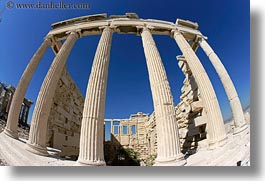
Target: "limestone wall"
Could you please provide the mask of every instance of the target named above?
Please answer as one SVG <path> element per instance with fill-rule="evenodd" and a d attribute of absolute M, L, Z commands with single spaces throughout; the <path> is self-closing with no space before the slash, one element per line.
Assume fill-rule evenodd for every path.
<path fill-rule="evenodd" d="M 129 119 L 115 120 L 111 121 L 113 122 L 112 124 L 111 139 L 110 145 L 111 145 L 117 148 L 120 147 L 131 148 L 136 152 L 140 154 L 141 159 L 144 159 L 148 154 L 149 156 L 149 149 L 146 135 L 147 131 L 146 127 L 146 123 L 150 117 L 146 114 L 144 114 L 140 112 L 139 113 L 131 115 Z M 119 122 L 119 125 L 113 125 L 113 123 L 115 122 Z M 118 132 L 113 130 L 117 129 L 119 131 Z M 132 128 L 134 127 L 135 129 Z M 111 149 L 114 150 L 116 149 Z"/>
<path fill-rule="evenodd" d="M 157 151 L 157 135 L 156 128 L 155 113 L 152 113 L 149 118 L 147 122 L 145 124 L 147 130 L 146 134 L 147 139 L 147 143 L 149 151 L 148 156 L 152 155 L 156 155 Z"/>
<path fill-rule="evenodd" d="M 192 74 L 189 67 L 184 59 L 180 59 L 178 64 L 185 76 L 181 90 L 182 95 L 180 97 L 180 103 L 176 107 L 176 112 L 177 122 L 179 129 L 179 135 L 183 154 L 184 153 L 188 152 L 191 154 L 195 152 L 199 144 L 198 142 L 206 138 L 206 125 L 208 117 L 203 107 L 203 101 L 200 96 L 200 92 Z"/>
<path fill-rule="evenodd" d="M 78 156 L 79 150 L 79 145 L 81 125 L 82 115 L 84 100 L 80 91 L 66 69 L 65 68 L 59 81 L 55 94 L 53 101 L 54 101 L 49 117 L 48 122 L 48 131 L 47 135 L 48 139 L 47 145 L 58 149 L 62 151 L 60 155 L 63 156 Z"/>

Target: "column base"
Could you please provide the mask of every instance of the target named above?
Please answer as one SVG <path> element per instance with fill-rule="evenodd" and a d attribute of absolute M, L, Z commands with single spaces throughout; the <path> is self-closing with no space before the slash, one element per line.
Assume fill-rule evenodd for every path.
<path fill-rule="evenodd" d="M 16 139 L 18 139 L 18 133 L 19 132 L 10 130 L 7 128 L 5 128 L 4 131 L 5 134 L 10 137 Z"/>
<path fill-rule="evenodd" d="M 106 166 L 106 162 L 104 161 L 85 161 L 77 160 L 75 166 Z"/>
<path fill-rule="evenodd" d="M 233 132 L 233 135 L 237 135 L 244 131 L 249 127 L 247 126 L 249 125 L 245 124 L 244 125 L 238 128 L 235 128 Z"/>
<path fill-rule="evenodd" d="M 243 137 L 246 137 L 249 133 L 250 135 L 250 128 L 247 124 L 246 129 L 244 125 L 244 127 L 240 127 L 242 128 L 237 132 L 233 134 L 233 137 L 236 139 L 241 140 L 245 138 Z"/>
<path fill-rule="evenodd" d="M 44 156 L 49 156 L 49 152 L 48 154 L 47 149 L 48 148 L 44 147 L 37 146 L 27 143 L 25 149 L 28 151 L 37 155 Z"/>
<path fill-rule="evenodd" d="M 210 141 L 209 144 L 208 149 L 211 150 L 215 149 L 219 147 L 223 147 L 227 142 L 227 136 L 223 137 L 225 138 L 215 141 Z"/>
<path fill-rule="evenodd" d="M 183 166 L 188 162 L 184 159 L 184 155 L 182 154 L 177 155 L 176 157 L 167 159 L 168 158 L 162 159 L 157 159 L 155 160 L 155 164 L 152 166 Z"/>

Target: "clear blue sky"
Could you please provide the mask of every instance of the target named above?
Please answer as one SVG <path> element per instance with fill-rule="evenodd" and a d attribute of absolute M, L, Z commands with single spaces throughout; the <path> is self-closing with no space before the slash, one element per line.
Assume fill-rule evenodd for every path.
<path fill-rule="evenodd" d="M 7 1 L 1 0 L 0 5 L 0 81 L 16 86 L 24 70 L 30 59 L 41 43 L 44 37 L 50 29 L 50 24 L 67 19 L 81 16 L 100 13 L 115 14 L 123 14 L 127 12 L 134 12 L 138 14 L 140 18 L 147 19 L 157 19 L 175 22 L 176 18 L 185 19 L 198 22 L 200 31 L 209 38 L 208 42 L 213 48 L 219 56 L 230 75 L 237 89 L 239 96 L 244 108 L 250 104 L 250 24 L 249 1 L 245 0 L 225 0 L 221 1 L 205 0 L 199 0 L 181 1 L 173 0 L 169 1 L 165 0 L 105 0 L 73 1 L 76 3 L 81 2 L 89 3 L 91 8 L 86 10 L 71 10 L 17 9 L 15 8 L 2 11 Z M 140 37 L 135 35 L 124 35 L 114 34 L 112 45 L 108 81 L 105 118 L 127 118 L 132 114 L 139 112 L 152 113 L 153 107 L 147 69 L 144 54 Z M 99 36 L 90 36 L 78 40 L 69 57 L 67 64 L 70 73 L 85 97 L 86 88 Z M 184 77 L 177 64 L 176 56 L 181 54 L 174 40 L 166 36 L 154 36 L 155 40 L 163 61 L 168 77 L 173 95 L 175 104 L 179 102 L 180 91 Z M 205 54 L 199 48 L 198 55 L 204 66 L 211 80 L 215 90 L 225 119 L 229 118 L 231 115 L 230 107 L 223 88 L 217 75 Z M 43 80 L 54 57 L 52 50 L 50 48 L 45 55 L 34 76 L 27 92 L 26 97 L 36 102 L 37 96 Z M 29 3 L 35 1 L 14 0 L 15 3 Z M 30 122 L 35 103 L 30 112 L 29 120 Z M 53 2 L 61 2 L 58 0 L 53 0 Z M 71 2 L 64 0 L 65 4 Z M 50 2 L 42 0 L 43 3 Z"/>

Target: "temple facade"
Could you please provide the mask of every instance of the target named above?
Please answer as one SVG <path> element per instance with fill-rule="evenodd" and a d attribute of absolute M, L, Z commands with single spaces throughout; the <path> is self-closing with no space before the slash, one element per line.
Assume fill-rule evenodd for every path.
<path fill-rule="evenodd" d="M 198 24 L 190 21 L 179 19 L 174 22 L 150 19 L 140 19 L 136 13 L 127 13 L 123 15 L 115 15 L 99 14 L 75 18 L 51 24 L 51 29 L 30 61 L 22 75 L 10 105 L 7 123 L 4 133 L 14 139 L 18 138 L 17 129 L 18 119 L 23 117 L 20 112 L 28 86 L 36 69 L 47 49 L 51 47 L 55 55 L 54 59 L 41 86 L 32 118 L 29 136 L 25 149 L 32 154 L 48 157 L 50 153 L 46 145 L 56 147 L 61 150 L 61 155 L 78 155 L 75 165 L 84 166 L 104 166 L 114 161 L 111 156 L 106 160 L 106 149 L 119 151 L 119 160 L 126 158 L 126 154 L 132 154 L 131 149 L 135 152 L 133 156 L 146 161 L 149 156 L 154 158 L 152 166 L 183 166 L 187 164 L 187 155 L 194 155 L 199 147 L 209 150 L 231 149 L 235 152 L 242 146 L 247 144 L 240 142 L 236 150 L 230 140 L 249 136 L 249 127 L 244 116 L 241 104 L 235 87 L 226 69 L 217 55 L 208 43 L 207 38 L 198 29 Z M 123 34 L 135 34 L 142 42 L 142 46 L 146 61 L 153 103 L 154 112 L 150 115 L 138 113 L 125 120 L 106 120 L 104 115 L 105 111 L 106 91 L 112 39 L 114 33 Z M 76 42 L 80 37 L 101 35 L 95 54 L 85 96 L 84 99 L 66 71 L 66 63 L 69 55 Z M 153 36 L 158 35 L 170 36 L 182 52 L 177 57 L 178 64 L 185 77 L 181 91 L 180 103 L 175 106 L 164 66 Z M 233 135 L 228 137 L 225 127 L 218 100 L 212 83 L 204 67 L 196 53 L 198 48 L 202 48 L 203 52 L 207 55 L 221 81 L 227 96 L 232 113 L 234 126 Z M 110 143 L 104 149 L 104 127 L 107 128 L 106 121 L 111 123 L 111 136 Z M 199 163 L 195 160 L 192 164 Z M 237 161 L 242 157 L 236 157 Z M 230 164 L 238 163 L 234 161 Z"/>

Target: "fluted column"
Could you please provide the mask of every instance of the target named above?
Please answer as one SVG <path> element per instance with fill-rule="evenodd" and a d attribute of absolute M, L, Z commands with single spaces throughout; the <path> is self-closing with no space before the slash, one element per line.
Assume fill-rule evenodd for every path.
<path fill-rule="evenodd" d="M 41 87 L 33 114 L 31 125 L 30 129 L 29 138 L 26 149 L 36 154 L 44 156 L 48 154 L 46 147 L 46 138 L 48 118 L 53 101 L 53 97 L 64 67 L 71 50 L 75 43 L 78 38 L 78 32 L 71 32 L 64 43 L 60 50 L 54 59 L 46 76 Z"/>
<path fill-rule="evenodd" d="M 240 100 L 239 99 L 237 92 L 233 83 L 229 75 L 224 66 L 219 58 L 207 42 L 202 38 L 199 40 L 199 44 L 205 53 L 206 53 L 220 78 L 225 90 L 227 96 L 230 103 L 230 108 L 231 106 L 232 113 L 234 120 L 235 127 L 234 134 L 236 134 L 246 129 L 247 128 L 247 124 L 244 115 Z"/>
<path fill-rule="evenodd" d="M 84 105 L 82 123 L 81 127 L 80 146 L 79 157 L 76 165 L 97 166 L 102 166 L 106 165 L 104 159 L 104 152 L 103 148 L 104 140 L 103 136 L 104 126 L 105 101 L 107 84 L 108 70 L 112 37 L 113 33 L 111 27 L 105 26 L 103 30 L 96 52 L 94 59 L 90 76 L 87 88 L 86 96 Z"/>
<path fill-rule="evenodd" d="M 115 134 L 114 133 L 113 120 L 110 121 L 111 125 L 110 123 L 111 127 L 110 125 L 111 129 L 111 134 Z"/>
<path fill-rule="evenodd" d="M 34 54 L 26 68 L 18 84 L 15 92 L 13 96 L 12 102 L 10 107 L 7 122 L 7 124 L 5 128 L 4 133 L 11 137 L 16 138 L 18 138 L 18 130 L 17 132 L 18 126 L 19 116 L 22 104 L 29 84 L 35 71 L 39 64 L 48 47 L 51 45 L 51 41 L 49 38 L 45 38 L 44 42 L 41 45 L 35 54 Z"/>
<path fill-rule="evenodd" d="M 209 148 L 213 149 L 219 146 L 222 146 L 226 141 L 227 136 L 226 135 L 224 124 L 222 116 L 217 98 L 214 90 L 210 80 L 203 66 L 193 50 L 189 44 L 180 32 L 173 30 L 172 32 L 175 40 L 182 52 L 189 66 L 197 84 L 200 91 L 201 96 L 204 102 L 205 107 L 204 107 L 207 113 L 209 122 L 207 124 L 207 137 L 209 141 Z"/>
<path fill-rule="evenodd" d="M 170 88 L 166 73 L 159 53 L 151 33 L 149 29 L 143 26 L 141 34 L 144 51 L 146 59 L 153 101 L 156 120 L 157 138 L 157 157 L 155 161 L 155 166 L 181 166 L 185 164 L 184 156 L 181 152 L 180 148 L 180 144 L 175 112 L 172 94 Z"/>

